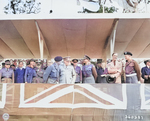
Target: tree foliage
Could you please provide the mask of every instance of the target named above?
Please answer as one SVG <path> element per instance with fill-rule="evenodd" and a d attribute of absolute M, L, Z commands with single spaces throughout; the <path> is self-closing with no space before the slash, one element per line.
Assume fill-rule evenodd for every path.
<path fill-rule="evenodd" d="M 10 0 L 10 4 L 9 2 L 4 8 L 4 13 L 9 14 L 36 14 L 40 12 L 41 10 L 40 6 L 41 4 L 42 3 L 35 1 L 37 0 Z"/>

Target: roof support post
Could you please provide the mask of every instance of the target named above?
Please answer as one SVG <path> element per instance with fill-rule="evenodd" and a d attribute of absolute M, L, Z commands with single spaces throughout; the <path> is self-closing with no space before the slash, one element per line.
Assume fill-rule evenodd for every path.
<path fill-rule="evenodd" d="M 43 36 L 41 32 L 37 22 L 35 21 L 36 26 L 38 34 L 39 45 L 40 51 L 40 59 L 43 60 L 44 56 L 43 58 L 44 52 L 44 46 L 46 48 L 47 52 L 48 55 L 46 56 L 49 56 L 49 52 L 46 44 Z"/>
<path fill-rule="evenodd" d="M 109 50 L 109 53 L 107 57 L 111 58 L 113 53 L 114 53 L 115 46 L 116 32 L 117 27 L 118 23 L 118 19 L 115 23 L 109 38 L 108 41 L 108 43 L 106 47 L 106 50 Z"/>

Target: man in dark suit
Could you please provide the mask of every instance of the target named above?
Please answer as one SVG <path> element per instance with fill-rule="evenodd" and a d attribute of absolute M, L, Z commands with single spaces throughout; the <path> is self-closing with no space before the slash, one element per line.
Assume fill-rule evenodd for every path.
<path fill-rule="evenodd" d="M 144 79 L 144 83 L 150 83 L 150 60 L 145 60 L 144 62 L 146 66 L 142 68 L 141 72 L 142 74 L 142 78 Z"/>
<path fill-rule="evenodd" d="M 23 63 L 24 62 L 20 61 L 18 67 L 15 71 L 15 83 L 25 83 L 24 74 L 25 76 L 25 69 L 23 67 Z"/>

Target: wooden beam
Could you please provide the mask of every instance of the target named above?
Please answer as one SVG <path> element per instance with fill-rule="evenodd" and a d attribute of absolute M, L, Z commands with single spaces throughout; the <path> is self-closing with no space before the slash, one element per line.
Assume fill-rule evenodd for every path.
<path fill-rule="evenodd" d="M 114 25 L 113 29 L 108 40 L 108 45 L 107 43 L 106 50 L 108 50 L 109 48 L 110 53 L 109 58 L 111 58 L 113 53 L 114 53 L 115 42 L 116 32 L 117 27 L 118 23 L 118 21 L 117 19 Z"/>
<path fill-rule="evenodd" d="M 37 21 L 35 21 L 36 26 L 38 34 L 39 44 L 40 52 L 40 56 L 41 60 L 43 60 L 44 50 L 44 46 L 46 48 L 47 54 L 47 58 L 48 58 L 50 54 L 49 53 L 45 40 L 39 27 Z"/>

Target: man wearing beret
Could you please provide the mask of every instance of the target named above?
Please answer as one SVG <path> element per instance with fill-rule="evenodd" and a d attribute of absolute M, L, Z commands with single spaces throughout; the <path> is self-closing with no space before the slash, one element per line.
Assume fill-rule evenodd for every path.
<path fill-rule="evenodd" d="M 0 72 L 0 83 L 14 83 L 14 73 L 13 69 L 10 68 L 10 62 L 11 61 L 7 60 L 5 62 L 5 68 L 2 68 Z"/>
<path fill-rule="evenodd" d="M 114 78 L 116 77 L 116 82 L 114 82 L 120 84 L 121 83 L 121 79 L 122 67 L 122 63 L 117 60 L 118 54 L 117 53 L 113 53 L 112 56 L 112 62 L 108 63 L 108 65 L 107 66 L 109 75 Z"/>
<path fill-rule="evenodd" d="M 146 66 L 141 69 L 142 77 L 144 79 L 144 83 L 150 83 L 150 60 L 145 60 L 144 62 Z"/>
<path fill-rule="evenodd" d="M 74 84 L 76 79 L 76 74 L 74 68 L 71 64 L 71 60 L 70 57 L 64 57 L 63 60 L 64 61 L 63 65 L 60 66 L 60 78 L 59 82 L 61 83 L 70 84 Z"/>
<path fill-rule="evenodd" d="M 139 80 L 140 82 L 141 78 L 140 68 L 138 64 L 135 60 L 132 59 L 132 53 L 130 52 L 124 52 L 125 57 L 126 61 L 125 68 L 126 82 L 127 83 L 138 83 Z"/>
<path fill-rule="evenodd" d="M 48 66 L 44 73 L 43 77 L 43 81 L 46 83 L 47 82 L 48 83 L 55 84 L 59 83 L 59 66 L 62 60 L 62 57 L 60 56 L 58 56 L 54 58 L 55 62 L 56 63 L 51 64 L 53 65 Z"/>

